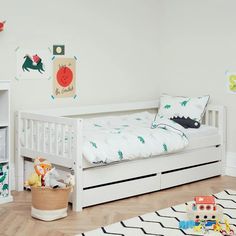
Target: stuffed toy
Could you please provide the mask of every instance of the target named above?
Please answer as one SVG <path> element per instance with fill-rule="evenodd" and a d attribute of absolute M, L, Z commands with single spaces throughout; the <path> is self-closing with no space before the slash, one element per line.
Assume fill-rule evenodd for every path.
<path fill-rule="evenodd" d="M 45 159 L 44 159 L 40 157 L 39 157 L 35 159 L 34 164 L 34 169 L 38 176 L 41 176 L 41 180 L 42 186 L 45 186 L 44 182 L 45 176 L 47 173 L 48 172 L 52 169 L 52 166 L 50 162 Z"/>
<path fill-rule="evenodd" d="M 73 174 L 69 173 L 66 175 L 66 178 L 64 182 L 65 182 L 66 186 L 71 187 L 71 192 L 73 192 L 73 188 L 75 184 L 75 176 Z"/>
<path fill-rule="evenodd" d="M 44 181 L 45 187 L 58 188 L 65 188 L 66 186 L 67 185 L 59 181 L 59 175 L 55 168 L 52 168 L 51 170 L 46 173 L 44 177 Z"/>
<path fill-rule="evenodd" d="M 35 172 L 39 175 L 44 175 L 53 168 L 52 167 L 52 166 L 50 162 L 45 159 L 44 159 L 40 157 L 36 158 L 34 162 L 34 166 Z"/>
<path fill-rule="evenodd" d="M 28 187 L 28 186 L 41 187 L 41 176 L 36 173 L 32 173 L 28 179 L 25 183 L 25 186 Z"/>
<path fill-rule="evenodd" d="M 75 176 L 69 173 L 66 175 L 65 184 L 68 186 L 72 186 L 72 188 L 75 184 Z"/>

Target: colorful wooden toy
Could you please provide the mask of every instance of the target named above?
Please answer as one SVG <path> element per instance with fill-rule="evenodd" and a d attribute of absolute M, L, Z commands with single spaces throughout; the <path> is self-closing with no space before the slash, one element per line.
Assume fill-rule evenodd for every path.
<path fill-rule="evenodd" d="M 221 220 L 223 215 L 222 210 L 220 206 L 216 205 L 215 200 L 216 199 L 212 196 L 198 196 L 194 198 L 195 202 L 187 207 L 187 211 L 188 217 L 190 220 L 194 220 L 195 222 L 204 221 L 210 221 Z"/>

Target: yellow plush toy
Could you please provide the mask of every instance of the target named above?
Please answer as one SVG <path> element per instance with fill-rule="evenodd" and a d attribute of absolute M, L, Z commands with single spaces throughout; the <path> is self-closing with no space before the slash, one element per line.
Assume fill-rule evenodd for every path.
<path fill-rule="evenodd" d="M 40 176 L 36 173 L 32 173 L 28 179 L 25 183 L 25 186 L 28 186 L 41 187 L 41 176 Z"/>

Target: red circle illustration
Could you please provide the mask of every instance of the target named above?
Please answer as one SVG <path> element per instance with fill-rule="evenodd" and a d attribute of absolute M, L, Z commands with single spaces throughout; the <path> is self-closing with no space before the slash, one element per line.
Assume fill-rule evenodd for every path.
<path fill-rule="evenodd" d="M 73 77 L 73 73 L 71 69 L 69 67 L 65 66 L 63 67 L 61 67 L 57 72 L 57 80 L 59 84 L 63 87 L 66 87 L 70 85 L 72 81 Z"/>

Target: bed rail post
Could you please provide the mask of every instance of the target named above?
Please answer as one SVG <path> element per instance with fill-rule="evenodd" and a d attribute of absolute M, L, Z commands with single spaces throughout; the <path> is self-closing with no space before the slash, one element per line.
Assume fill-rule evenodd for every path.
<path fill-rule="evenodd" d="M 220 108 L 219 115 L 219 131 L 221 135 L 222 154 L 222 175 L 225 175 L 226 171 L 226 140 L 227 130 L 226 119 L 227 117 L 226 110 L 225 106 L 221 106 Z"/>
<path fill-rule="evenodd" d="M 16 133 L 15 140 L 16 147 L 15 151 L 16 165 L 16 173 L 17 171 L 16 178 L 16 187 L 17 191 L 23 191 L 24 183 L 23 185 L 24 179 L 24 159 L 21 155 L 20 150 L 20 144 L 21 126 L 21 114 L 20 112 L 16 112 L 15 116 L 16 120 L 16 124 L 15 129 Z"/>
<path fill-rule="evenodd" d="M 73 167 L 75 174 L 75 185 L 73 193 L 73 211 L 82 211 L 83 199 L 83 175 L 82 156 L 82 144 L 83 146 L 82 139 L 82 119 L 76 119 L 74 125 L 73 129 L 74 131 L 73 153 Z"/>

